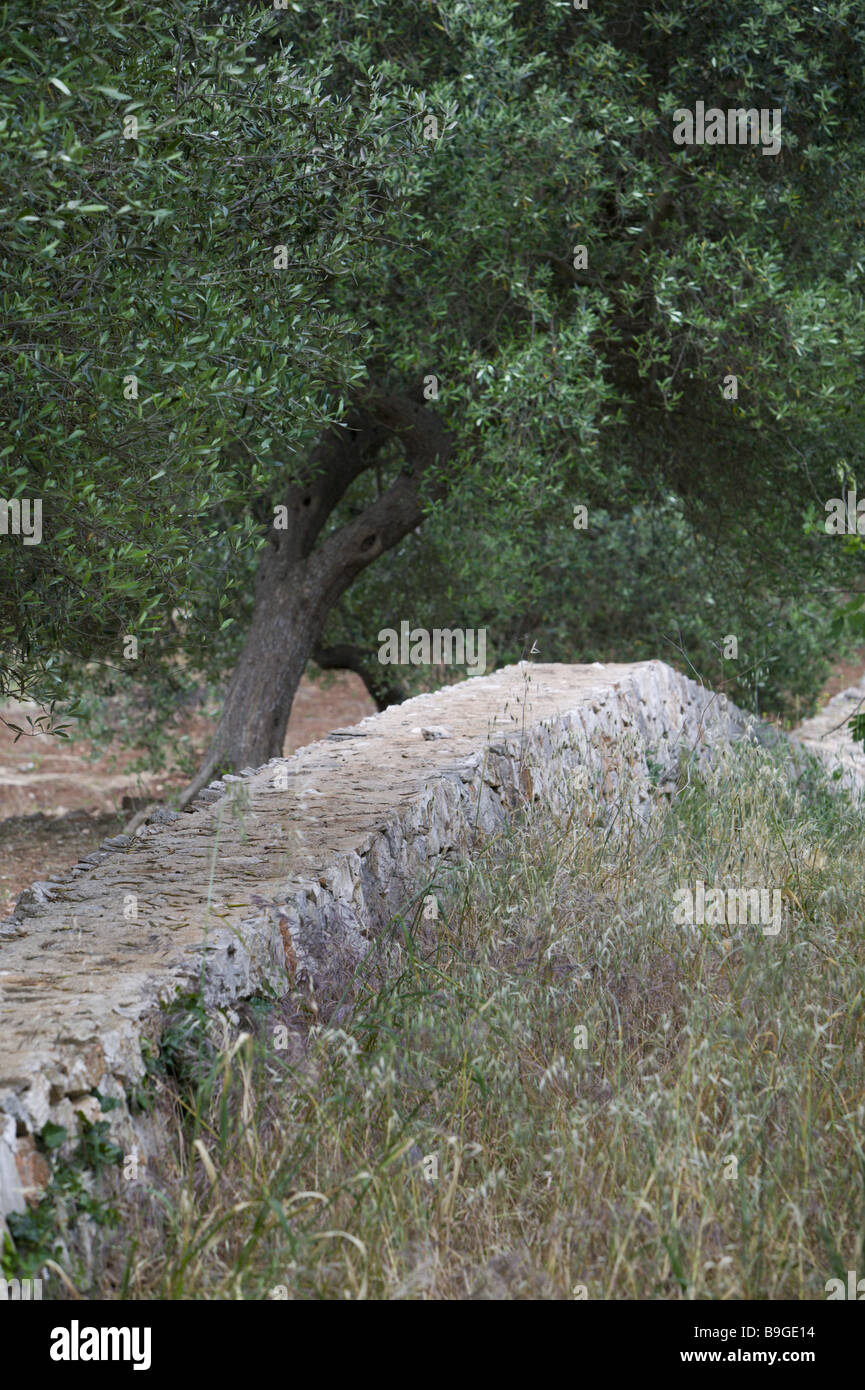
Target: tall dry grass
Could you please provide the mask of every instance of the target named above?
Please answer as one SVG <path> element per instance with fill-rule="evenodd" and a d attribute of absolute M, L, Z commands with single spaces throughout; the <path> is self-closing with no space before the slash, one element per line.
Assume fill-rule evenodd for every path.
<path fill-rule="evenodd" d="M 310 1003 L 254 1001 L 218 1044 L 194 1010 L 174 1020 L 164 1039 L 161 1099 L 175 1107 L 176 1143 L 139 1182 L 92 1293 L 141 1299 L 377 1298 L 821 1299 L 827 1278 L 865 1265 L 863 1256 L 865 1073 L 862 1033 L 865 974 L 865 847 L 861 814 L 815 770 L 796 774 L 778 753 L 743 745 L 706 774 L 687 768 L 673 804 L 663 801 L 641 837 L 574 813 L 562 824 L 532 811 L 445 882 L 425 886 L 392 931 L 387 972 L 371 958 L 338 1022 L 318 1020 Z M 776 938 L 755 925 L 688 927 L 673 923 L 673 892 L 695 882 L 782 889 L 786 921 Z M 425 920 L 420 903 L 432 891 L 439 901 L 439 921 Z"/>

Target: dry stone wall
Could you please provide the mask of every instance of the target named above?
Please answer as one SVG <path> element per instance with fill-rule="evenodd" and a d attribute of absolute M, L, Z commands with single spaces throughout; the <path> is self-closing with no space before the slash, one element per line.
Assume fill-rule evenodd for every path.
<path fill-rule="evenodd" d="M 839 693 L 828 702 L 817 715 L 799 725 L 794 734 L 795 739 L 822 762 L 832 777 L 859 798 L 865 786 L 865 753 L 861 744 L 854 744 L 847 727 L 850 716 L 865 711 L 865 677 L 858 684 Z"/>
<path fill-rule="evenodd" d="M 386 926 L 443 868 L 470 853 L 476 838 L 494 834 L 527 799 L 554 808 L 591 808 L 620 822 L 645 820 L 663 789 L 670 790 L 683 755 L 703 756 L 744 736 L 750 722 L 738 709 L 658 661 L 627 665 L 520 665 L 410 700 L 263 767 L 212 784 L 184 815 L 160 809 L 134 835 L 113 837 L 60 881 L 36 883 L 21 895 L 12 918 L 0 924 L 0 1213 L 21 1209 L 48 1174 L 33 1139 L 49 1120 L 75 1135 L 79 1116 L 102 1119 L 97 1091 L 120 1102 L 109 1114 L 115 1139 L 125 1148 L 153 1149 L 160 1137 L 129 1109 L 128 1098 L 145 1073 L 144 1049 L 156 1045 L 171 1001 L 196 992 L 213 1011 L 265 990 L 284 994 L 300 986 L 325 1003 L 336 999 L 348 976 Z"/>

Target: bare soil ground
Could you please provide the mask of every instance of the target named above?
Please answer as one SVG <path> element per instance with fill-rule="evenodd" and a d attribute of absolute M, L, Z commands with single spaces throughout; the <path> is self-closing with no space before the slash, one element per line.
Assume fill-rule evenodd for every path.
<path fill-rule="evenodd" d="M 19 892 L 35 880 L 46 880 L 97 848 L 103 839 L 117 831 L 145 801 L 164 798 L 185 785 L 186 778 L 176 770 L 149 776 L 128 770 L 140 755 L 140 750 L 111 747 L 95 760 L 89 741 L 73 738 L 66 740 L 43 736 L 23 736 L 16 742 L 14 732 L 0 722 L 0 920 L 11 912 Z M 351 673 L 339 673 L 320 685 L 305 677 L 296 696 L 284 747 L 285 755 L 322 737 L 333 728 L 354 724 L 376 710 L 359 677 Z M 203 755 L 214 724 L 201 713 L 189 715 L 181 729 Z M 6 704 L 0 714 L 22 726 L 22 714 L 36 715 L 36 707 Z"/>

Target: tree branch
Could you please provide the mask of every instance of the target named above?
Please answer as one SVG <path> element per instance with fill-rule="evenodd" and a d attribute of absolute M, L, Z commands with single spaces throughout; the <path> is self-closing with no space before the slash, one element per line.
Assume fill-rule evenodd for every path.
<path fill-rule="evenodd" d="M 329 535 L 310 558 L 310 584 L 313 592 L 321 593 L 323 588 L 334 601 L 357 575 L 381 554 L 390 549 L 421 522 L 423 515 L 422 486 L 435 466 L 446 464 L 453 450 L 453 440 L 438 416 L 407 394 L 383 394 L 369 397 L 366 406 L 391 436 L 398 435 L 406 452 L 408 465 L 382 494 L 359 515 Z M 439 477 L 428 488 L 428 496 L 439 497 L 445 494 L 446 484 Z"/>
<path fill-rule="evenodd" d="M 343 643 L 330 646 L 316 645 L 311 657 L 322 670 L 350 670 L 360 676 L 370 696 L 374 700 L 379 711 L 383 710 L 394 704 L 402 703 L 407 697 L 406 689 L 391 675 L 385 673 L 391 671 L 377 663 L 377 654 L 372 648 L 361 648 L 348 643 Z"/>

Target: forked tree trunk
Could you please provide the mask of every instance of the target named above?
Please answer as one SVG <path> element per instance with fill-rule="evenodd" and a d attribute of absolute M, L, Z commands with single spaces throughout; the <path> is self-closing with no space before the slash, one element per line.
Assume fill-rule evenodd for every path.
<path fill-rule="evenodd" d="M 327 647 L 317 644 L 313 651 L 313 660 L 323 670 L 338 670 L 351 671 L 360 676 L 368 693 L 375 703 L 378 710 L 382 711 L 392 705 L 402 703 L 407 697 L 407 690 L 390 668 L 377 664 L 375 649 L 363 649 L 347 643 Z"/>
<path fill-rule="evenodd" d="M 421 485 L 428 468 L 446 463 L 452 444 L 439 418 L 411 395 L 371 394 L 342 429 L 329 431 L 311 458 L 305 477 L 285 497 L 286 527 L 271 526 L 258 568 L 253 614 L 247 638 L 228 687 L 224 707 L 210 747 L 199 772 L 179 800 L 183 806 L 212 778 L 249 766 L 254 768 L 281 754 L 294 696 L 305 668 L 318 643 L 330 610 L 356 577 L 368 565 L 417 526 L 422 518 Z M 357 517 L 318 541 L 330 515 L 355 478 L 370 467 L 383 444 L 397 434 L 406 452 L 406 466 L 382 496 Z M 432 496 L 442 496 L 445 486 L 439 477 L 428 490 Z"/>
<path fill-rule="evenodd" d="M 184 801 L 217 775 L 247 767 L 257 767 L 281 753 L 293 699 L 318 634 L 314 608 L 302 606 L 299 576 L 289 576 L 285 586 L 273 581 L 260 586 L 248 635 L 228 687 L 222 713 L 206 758 Z"/>

